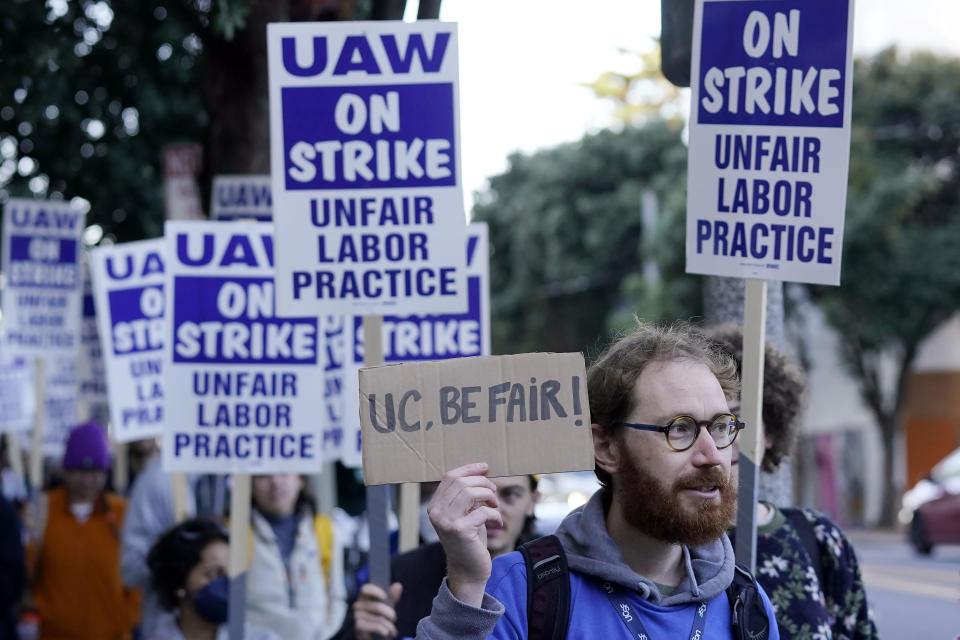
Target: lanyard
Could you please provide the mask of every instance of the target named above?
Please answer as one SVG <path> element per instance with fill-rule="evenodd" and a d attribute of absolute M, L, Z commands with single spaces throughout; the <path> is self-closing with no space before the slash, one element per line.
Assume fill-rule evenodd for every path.
<path fill-rule="evenodd" d="M 640 619 L 639 615 L 635 613 L 627 601 L 619 587 L 609 582 L 602 582 L 601 585 L 616 613 L 626 627 L 632 638 L 636 640 L 651 640 Z M 695 612 L 689 640 L 702 640 L 704 634 L 707 603 L 700 603 Z"/>

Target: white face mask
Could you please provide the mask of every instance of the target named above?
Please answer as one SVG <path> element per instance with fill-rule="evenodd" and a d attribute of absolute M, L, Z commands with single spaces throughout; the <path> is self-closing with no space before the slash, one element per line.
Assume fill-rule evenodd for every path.
<path fill-rule="evenodd" d="M 74 503 L 70 505 L 70 510 L 78 522 L 82 524 L 88 520 L 94 509 L 93 503 Z"/>
<path fill-rule="evenodd" d="M 439 537 L 427 514 L 427 508 L 429 503 L 422 503 L 419 508 L 419 513 L 420 535 L 425 543 L 434 543 L 439 541 Z"/>

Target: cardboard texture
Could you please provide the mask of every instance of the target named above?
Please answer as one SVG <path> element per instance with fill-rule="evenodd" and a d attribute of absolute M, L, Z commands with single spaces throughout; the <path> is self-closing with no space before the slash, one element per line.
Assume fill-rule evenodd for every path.
<path fill-rule="evenodd" d="M 364 479 L 367 485 L 440 480 L 447 470 L 472 462 L 488 462 L 490 477 L 586 470 L 595 468 L 583 356 L 579 353 L 536 353 L 501 356 L 473 357 L 429 362 L 396 364 L 360 369 L 359 376 Z"/>

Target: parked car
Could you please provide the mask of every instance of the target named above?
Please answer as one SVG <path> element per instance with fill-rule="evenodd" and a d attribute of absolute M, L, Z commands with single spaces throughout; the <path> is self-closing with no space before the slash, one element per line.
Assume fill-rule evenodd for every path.
<path fill-rule="evenodd" d="M 900 516 L 901 520 L 909 523 L 909 540 L 917 552 L 924 555 L 930 554 L 935 545 L 950 544 L 960 544 L 960 447 L 934 466 L 930 473 L 904 494 Z"/>

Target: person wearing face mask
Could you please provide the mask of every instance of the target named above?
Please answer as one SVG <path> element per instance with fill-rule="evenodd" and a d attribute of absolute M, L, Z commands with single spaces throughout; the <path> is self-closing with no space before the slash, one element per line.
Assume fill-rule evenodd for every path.
<path fill-rule="evenodd" d="M 440 543 L 436 542 L 396 556 L 391 560 L 391 575 L 394 582 L 390 588 L 390 601 L 382 589 L 372 584 L 364 585 L 353 607 L 354 624 L 345 627 L 346 638 L 355 637 L 359 640 L 370 640 L 375 636 L 387 638 L 411 638 L 415 636 L 418 622 L 430 614 L 431 606 L 446 573 L 446 556 Z M 533 538 L 534 508 L 538 498 L 538 475 L 492 478 L 497 488 L 502 523 L 488 523 L 486 528 L 487 548 L 493 559 L 513 551 L 526 541 Z M 439 540 L 428 517 L 425 523 L 421 518 L 421 536 L 425 539 Z"/>
<path fill-rule="evenodd" d="M 139 597 L 136 591 L 124 588 L 119 569 L 120 531 L 126 505 L 122 498 L 104 490 L 110 462 L 107 440 L 103 427 L 94 421 L 75 427 L 69 434 L 62 464 L 64 485 L 46 492 L 40 497 L 27 547 L 27 564 L 30 574 L 30 599 L 39 622 L 38 636 L 41 640 L 58 638 L 108 640 L 129 638 L 138 616 Z"/>
<path fill-rule="evenodd" d="M 324 640 L 332 637 L 340 630 L 346 611 L 346 587 L 344 577 L 342 544 L 328 516 L 320 514 L 302 476 L 290 473 L 254 476 L 252 480 L 251 543 L 247 593 L 247 622 L 272 630 L 286 640 Z"/>
<path fill-rule="evenodd" d="M 161 619 L 150 640 L 227 640 L 229 633 L 227 623 L 228 614 L 229 588 L 227 573 L 229 557 L 228 534 L 221 524 L 209 519 L 195 518 L 179 524 L 160 537 L 147 556 L 147 562 L 153 586 L 163 607 L 173 615 Z M 246 624 L 244 631 L 246 640 L 280 640 L 272 632 Z"/>

